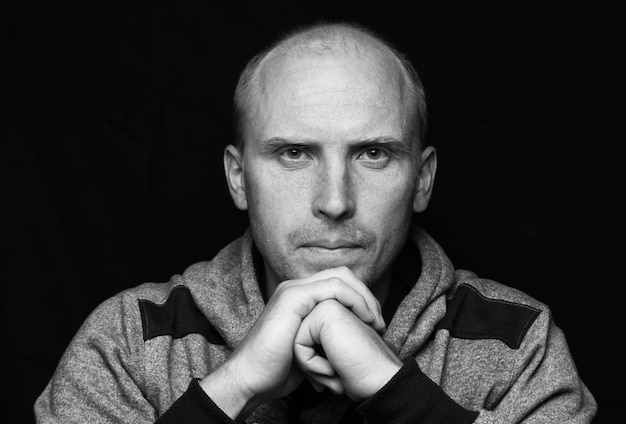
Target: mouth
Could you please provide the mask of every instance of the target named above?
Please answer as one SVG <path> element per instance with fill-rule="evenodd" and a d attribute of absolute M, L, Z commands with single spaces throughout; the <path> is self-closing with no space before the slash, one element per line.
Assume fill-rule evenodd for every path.
<path fill-rule="evenodd" d="M 307 242 L 302 244 L 301 247 L 313 250 L 319 250 L 338 251 L 354 249 L 362 248 L 361 245 L 350 240 L 340 239 L 330 240 L 332 239 L 321 239 Z"/>
<path fill-rule="evenodd" d="M 317 272 L 325 269 L 343 266 L 347 266 L 351 268 L 362 262 L 366 253 L 366 246 L 351 239 L 343 238 L 331 239 L 327 239 L 307 240 L 299 246 L 301 264 L 309 267 L 311 271 Z"/>
<path fill-rule="evenodd" d="M 350 240 L 314 240 L 316 241 L 307 242 L 301 245 L 300 248 L 303 255 L 303 260 L 308 263 L 326 267 L 347 266 L 359 262 L 364 252 L 363 246 Z"/>

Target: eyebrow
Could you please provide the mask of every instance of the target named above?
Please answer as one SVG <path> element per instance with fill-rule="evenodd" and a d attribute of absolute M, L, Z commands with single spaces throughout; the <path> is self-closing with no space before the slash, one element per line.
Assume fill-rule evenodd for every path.
<path fill-rule="evenodd" d="M 371 146 L 384 146 L 402 153 L 408 154 L 412 152 L 411 144 L 405 141 L 389 136 L 376 136 L 367 138 L 351 140 L 348 143 L 351 147 L 356 148 Z M 302 145 L 302 146 L 319 144 L 316 140 L 298 138 L 273 137 L 269 139 L 260 141 L 264 149 L 272 149 L 281 147 L 287 145 Z"/>

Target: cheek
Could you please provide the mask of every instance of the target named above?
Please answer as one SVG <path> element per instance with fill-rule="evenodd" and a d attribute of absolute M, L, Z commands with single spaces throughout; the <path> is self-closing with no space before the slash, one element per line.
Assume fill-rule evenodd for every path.
<path fill-rule="evenodd" d="M 396 174 L 391 177 L 383 179 L 363 180 L 363 184 L 361 184 L 358 191 L 361 195 L 359 201 L 362 213 L 375 223 L 384 228 L 388 228 L 396 226 L 399 221 L 404 221 L 411 216 L 414 193 L 414 185 L 410 179 L 400 174 Z"/>
<path fill-rule="evenodd" d="M 368 202 L 364 202 L 367 206 L 367 210 L 363 211 L 362 218 L 365 226 L 377 234 L 377 257 L 378 265 L 384 268 L 386 264 L 394 258 L 404 244 L 408 233 L 412 218 L 413 186 L 407 182 L 407 184 L 390 185 L 378 190 L 371 192 L 371 197 Z"/>
<path fill-rule="evenodd" d="M 289 227 L 289 222 L 301 215 L 306 206 L 307 194 L 307 187 L 304 179 L 296 175 L 288 176 L 267 170 L 261 170 L 246 174 L 246 193 L 250 215 L 256 220 L 262 222 L 264 226 L 273 229 Z"/>

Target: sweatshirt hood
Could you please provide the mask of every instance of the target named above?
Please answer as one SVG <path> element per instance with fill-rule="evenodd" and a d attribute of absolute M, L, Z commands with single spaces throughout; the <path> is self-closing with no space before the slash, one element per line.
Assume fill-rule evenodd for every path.
<path fill-rule="evenodd" d="M 419 227 L 415 226 L 411 230 L 410 239 L 418 248 L 421 262 L 421 272 L 417 281 L 407 296 L 402 300 L 391 321 L 383 338 L 395 348 L 398 356 L 402 359 L 417 352 L 428 339 L 437 323 L 442 319 L 446 311 L 445 293 L 454 285 L 454 267 L 443 250 L 428 233 Z"/>
<path fill-rule="evenodd" d="M 191 289 L 198 307 L 220 334 L 228 346 L 234 350 L 242 341 L 265 307 L 253 261 L 253 242 L 250 230 L 247 230 L 242 237 L 234 241 L 221 250 L 212 261 L 194 264 L 183 273 L 183 280 Z M 444 293 L 453 285 L 454 268 L 440 246 L 421 228 L 414 226 L 408 238 L 418 247 L 421 263 L 421 273 L 417 281 L 409 293 L 402 301 L 388 326 L 384 339 L 394 347 L 401 358 L 413 354 L 426 342 L 434 327 L 444 315 L 446 310 Z"/>

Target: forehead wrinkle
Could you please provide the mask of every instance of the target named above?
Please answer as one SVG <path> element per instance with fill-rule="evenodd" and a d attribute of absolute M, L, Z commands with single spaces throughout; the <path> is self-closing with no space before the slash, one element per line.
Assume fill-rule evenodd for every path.
<path fill-rule="evenodd" d="M 268 101 L 272 94 L 270 90 L 272 78 L 276 78 L 276 73 L 296 74 L 294 78 L 298 79 L 298 71 L 289 67 L 288 61 L 309 58 L 320 57 L 350 57 L 360 60 L 367 60 L 373 72 L 383 76 L 392 81 L 394 97 L 400 106 L 401 119 L 403 132 L 407 133 L 411 124 L 413 103 L 412 83 L 409 76 L 397 57 L 391 53 L 383 43 L 367 34 L 360 33 L 349 28 L 343 28 L 344 35 L 325 43 L 305 33 L 286 40 L 277 46 L 264 57 L 259 64 L 251 79 L 251 87 L 248 105 L 248 123 L 255 116 L 262 115 L 264 100 Z M 342 87 L 335 90 L 326 89 L 311 93 L 312 95 L 336 92 L 359 91 L 359 87 Z M 383 90 L 388 96 L 390 91 Z M 385 87 L 378 87 L 381 92 Z"/>
<path fill-rule="evenodd" d="M 286 80 L 297 87 L 299 92 L 311 96 L 333 93 L 359 93 L 364 92 L 364 88 L 380 91 L 380 99 L 391 95 L 403 105 L 407 85 L 403 78 L 401 70 L 396 66 L 390 67 L 387 59 L 379 56 L 367 58 L 361 57 L 353 57 L 332 54 L 326 57 L 347 57 L 348 61 L 355 60 L 351 63 L 346 63 L 346 67 L 355 66 L 361 66 L 360 72 L 349 77 L 335 72 L 332 65 L 320 72 L 328 72 L 328 78 L 319 77 L 309 81 L 310 75 L 303 75 L 302 70 L 298 68 L 298 60 L 291 57 L 276 58 L 275 63 L 264 63 L 259 69 L 255 83 L 260 98 L 267 99 L 272 95 L 277 84 L 284 84 L 281 80 Z M 321 88 L 318 84 L 321 80 L 324 84 Z M 337 69 L 342 64 L 336 64 Z M 371 85 L 372 80 L 377 83 Z M 393 90 L 388 90 L 390 85 Z"/>
<path fill-rule="evenodd" d="M 339 93 L 353 91 L 359 91 L 359 89 L 355 87 L 347 87 L 345 88 L 329 89 L 313 91 L 308 94 L 315 95 L 329 93 Z"/>
<path fill-rule="evenodd" d="M 234 112 L 237 146 L 243 148 L 247 139 L 251 139 L 254 126 L 250 121 L 259 110 L 258 102 L 261 100 L 262 82 L 259 77 L 260 71 L 273 57 L 289 55 L 295 56 L 314 55 L 321 56 L 333 54 L 356 54 L 362 56 L 377 51 L 384 57 L 394 59 L 385 66 L 390 69 L 389 63 L 395 63 L 400 88 L 398 98 L 401 103 L 403 112 L 399 117 L 402 121 L 402 127 L 408 138 L 417 143 L 417 147 L 421 149 L 427 126 L 427 111 L 425 95 L 420 78 L 413 66 L 403 54 L 379 35 L 366 28 L 354 23 L 346 22 L 326 23 L 322 22 L 313 25 L 300 27 L 285 35 L 249 61 L 241 74 L 236 87 L 234 101 Z"/>

